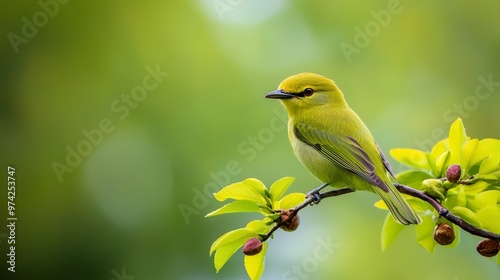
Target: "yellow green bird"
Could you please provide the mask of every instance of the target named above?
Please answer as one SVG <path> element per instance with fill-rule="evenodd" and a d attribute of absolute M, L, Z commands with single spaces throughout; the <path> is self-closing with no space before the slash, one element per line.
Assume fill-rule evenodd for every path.
<path fill-rule="evenodd" d="M 302 73 L 288 77 L 282 81 L 277 90 L 266 94 L 266 98 L 279 99 L 288 111 L 288 135 L 295 155 L 306 168 L 320 181 L 335 188 L 352 188 L 356 190 L 371 191 L 377 193 L 387 205 L 395 220 L 402 224 L 417 224 L 421 222 L 420 218 L 393 185 L 392 179 L 394 176 L 389 163 L 366 126 L 356 113 L 348 106 L 341 91 L 332 80 L 320 75 L 312 73 Z"/>

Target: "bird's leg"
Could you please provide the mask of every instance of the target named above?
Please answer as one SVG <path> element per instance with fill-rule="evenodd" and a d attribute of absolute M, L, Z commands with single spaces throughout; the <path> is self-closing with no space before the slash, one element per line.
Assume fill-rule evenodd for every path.
<path fill-rule="evenodd" d="M 306 194 L 306 198 L 315 197 L 314 203 L 317 204 L 321 201 L 320 191 L 324 188 L 329 185 L 329 183 L 325 183 L 310 191 Z"/>

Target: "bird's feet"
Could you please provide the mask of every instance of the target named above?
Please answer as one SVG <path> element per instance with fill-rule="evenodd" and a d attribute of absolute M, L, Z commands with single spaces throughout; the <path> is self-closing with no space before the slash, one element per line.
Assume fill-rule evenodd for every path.
<path fill-rule="evenodd" d="M 308 199 L 314 197 L 314 201 L 310 204 L 312 205 L 314 202 L 314 204 L 318 204 L 321 200 L 322 199 L 320 195 L 320 191 L 324 188 L 329 185 L 329 183 L 325 183 L 307 193 L 306 195 L 306 199 Z"/>
<path fill-rule="evenodd" d="M 329 184 L 324 184 L 314 189 L 306 194 L 306 199 L 314 198 L 310 205 L 317 204 L 324 198 L 333 196 L 337 196 L 349 193 L 355 192 L 355 188 L 347 188 L 335 189 L 323 192 L 322 194 L 320 191 Z"/>

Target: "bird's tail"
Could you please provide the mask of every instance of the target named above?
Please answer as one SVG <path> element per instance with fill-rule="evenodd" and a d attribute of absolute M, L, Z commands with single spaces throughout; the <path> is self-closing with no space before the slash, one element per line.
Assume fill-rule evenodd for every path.
<path fill-rule="evenodd" d="M 374 187 L 375 192 L 381 197 L 388 207 L 395 220 L 404 225 L 413 224 L 418 224 L 422 222 L 421 218 L 420 218 L 398 191 L 393 184 L 389 182 L 386 184 L 388 188 L 387 192 L 379 187 Z"/>

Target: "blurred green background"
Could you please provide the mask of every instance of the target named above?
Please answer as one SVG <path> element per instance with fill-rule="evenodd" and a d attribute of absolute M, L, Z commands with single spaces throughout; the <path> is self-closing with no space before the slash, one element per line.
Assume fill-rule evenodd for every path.
<path fill-rule="evenodd" d="M 284 77 L 309 70 L 333 78 L 343 91 L 349 104 L 363 119 L 387 155 L 391 148 L 404 147 L 427 149 L 446 135 L 450 123 L 460 115 L 470 136 L 499 138 L 500 30 L 498 26 L 499 1 L 363 1 L 277 1 L 223 0 L 175 1 L 69 1 L 43 0 L 25 2 L 3 1 L 0 10 L 1 128 L 2 168 L 15 167 L 17 181 L 16 206 L 16 273 L 17 279 L 195 279 L 247 279 L 240 252 L 217 274 L 208 255 L 210 244 L 222 233 L 245 225 L 254 215 L 226 216 L 204 219 L 204 215 L 222 205 L 207 195 L 226 184 L 255 176 L 268 185 L 285 175 L 297 178 L 291 190 L 305 192 L 319 184 L 296 160 L 289 145 L 284 122 L 284 108 L 276 101 L 263 99 L 264 94 L 275 89 Z M 474 252 L 479 239 L 463 233 L 458 248 L 438 248 L 432 256 L 416 243 L 414 229 L 408 228 L 385 253 L 380 250 L 380 232 L 386 213 L 373 207 L 378 198 L 370 193 L 359 193 L 326 201 L 301 213 L 302 225 L 295 233 L 278 232 L 270 242 L 264 279 L 498 279 L 500 271 L 496 264 Z M 12 277 L 6 266 L 6 227 L 0 225 L 1 278 Z M 334 245 L 325 258 L 315 258 L 315 250 L 327 240 Z M 2 188 L 0 218 L 6 222 L 6 190 Z M 397 172 L 405 167 L 394 166 Z"/>

